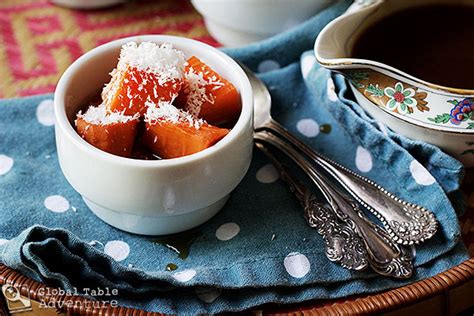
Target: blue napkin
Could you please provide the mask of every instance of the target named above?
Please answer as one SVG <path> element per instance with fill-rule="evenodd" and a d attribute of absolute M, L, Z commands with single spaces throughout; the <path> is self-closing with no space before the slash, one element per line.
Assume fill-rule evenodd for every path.
<path fill-rule="evenodd" d="M 328 261 L 324 254 L 324 243 L 318 234 L 306 225 L 300 206 L 263 155 L 256 150 L 249 172 L 220 213 L 208 222 L 192 231 L 197 235 L 186 259 L 180 259 L 174 251 L 154 242 L 155 238 L 132 235 L 113 228 L 97 219 L 61 174 L 56 156 L 51 95 L 0 101 L 0 262 L 36 280 L 72 291 L 84 292 L 84 288 L 114 289 L 119 293 L 113 297 L 120 305 L 165 313 L 213 313 L 242 310 L 270 302 L 291 303 L 312 299 L 326 299 L 379 291 L 399 286 L 432 276 L 460 263 L 469 257 L 462 243 L 456 215 L 447 195 L 457 192 L 463 172 L 461 164 L 435 147 L 398 136 L 366 116 L 357 104 L 353 102 L 344 80 L 317 66 L 310 50 L 316 36 L 323 26 L 346 9 L 349 2 L 340 2 L 293 30 L 257 44 L 227 52 L 259 72 L 271 91 L 275 118 L 308 144 L 329 157 L 369 177 L 405 199 L 423 205 L 434 211 L 440 223 L 440 229 L 434 238 L 417 248 L 416 272 L 410 280 L 395 280 L 378 276 L 369 271 L 352 272 Z M 176 270 L 167 272 L 170 262 L 177 266 Z M 94 297 L 111 301 L 112 297 Z"/>

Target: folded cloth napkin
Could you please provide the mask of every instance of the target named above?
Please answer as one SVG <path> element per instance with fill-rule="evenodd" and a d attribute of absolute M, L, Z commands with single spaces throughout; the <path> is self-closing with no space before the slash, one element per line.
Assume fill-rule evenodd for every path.
<path fill-rule="evenodd" d="M 435 275 L 467 259 L 467 252 L 462 244 L 456 214 L 446 195 L 458 190 L 463 170 L 460 163 L 433 146 L 398 136 L 366 116 L 357 104 L 353 102 L 344 80 L 317 66 L 310 50 L 316 36 L 323 26 L 346 9 L 349 2 L 340 2 L 293 30 L 257 44 L 227 52 L 259 72 L 270 89 L 273 100 L 273 115 L 293 133 L 323 154 L 369 177 L 405 199 L 423 205 L 434 211 L 440 223 L 440 229 L 434 238 L 417 248 L 416 273 L 408 280 L 397 280 L 381 277 L 369 271 L 355 272 L 344 269 L 326 259 L 322 238 L 305 223 L 300 206 L 264 156 L 256 150 L 249 172 L 220 213 L 207 223 L 193 230 L 196 239 L 191 245 L 187 259 L 180 259 L 175 252 L 155 242 L 155 238 L 133 235 L 115 229 L 97 219 L 87 208 L 80 197 L 63 177 L 57 161 L 54 137 L 54 122 L 51 95 L 0 101 L 0 244 L 0 259 L 2 263 L 36 280 L 72 291 L 84 292 L 85 288 L 117 289 L 118 293 L 114 298 L 120 305 L 167 313 L 212 313 L 242 310 L 269 302 L 292 303 L 312 299 L 337 298 L 355 294 L 369 293 L 400 286 Z M 177 266 L 176 270 L 167 272 L 170 262 Z"/>

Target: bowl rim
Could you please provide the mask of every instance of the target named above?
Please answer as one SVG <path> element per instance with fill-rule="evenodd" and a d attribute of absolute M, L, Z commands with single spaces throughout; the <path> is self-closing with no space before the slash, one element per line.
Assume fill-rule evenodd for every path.
<path fill-rule="evenodd" d="M 55 90 L 54 97 L 54 109 L 56 121 L 55 128 L 57 134 L 59 129 L 63 132 L 67 139 L 80 149 L 108 162 L 126 166 L 150 168 L 176 166 L 202 160 L 222 150 L 238 139 L 239 135 L 248 128 L 249 123 L 253 123 L 253 95 L 251 86 L 248 78 L 240 66 L 229 56 L 220 50 L 202 42 L 195 40 L 178 36 L 164 35 L 140 35 L 122 38 L 105 43 L 85 53 L 70 65 L 63 74 L 60 79 Z M 93 146 L 80 137 L 68 119 L 65 111 L 66 89 L 74 76 L 80 68 L 94 57 L 103 54 L 112 50 L 119 50 L 122 45 L 131 41 L 142 42 L 149 41 L 161 43 L 170 43 L 174 46 L 179 45 L 187 46 L 191 50 L 197 50 L 202 53 L 203 52 L 218 63 L 222 63 L 233 72 L 237 74 L 238 83 L 234 82 L 238 89 L 241 97 L 242 107 L 240 115 L 236 123 L 227 135 L 214 145 L 199 152 L 186 156 L 174 158 L 158 160 L 148 160 L 123 157 L 108 153 Z"/>

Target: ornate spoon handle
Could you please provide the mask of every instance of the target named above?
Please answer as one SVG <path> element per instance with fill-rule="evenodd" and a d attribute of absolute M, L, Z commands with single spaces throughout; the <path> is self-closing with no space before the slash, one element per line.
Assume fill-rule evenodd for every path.
<path fill-rule="evenodd" d="M 356 202 L 352 200 L 331 183 L 324 180 L 324 176 L 318 171 L 297 151 L 291 146 L 272 134 L 264 133 L 256 133 L 253 137 L 257 140 L 271 144 L 283 152 L 296 163 L 307 174 L 320 190 L 327 200 L 333 211 L 341 221 L 343 221 L 356 232 L 363 241 L 368 254 L 368 262 L 374 271 L 380 274 L 400 278 L 407 278 L 411 276 L 413 269 L 412 261 L 413 256 L 410 250 L 391 241 L 385 231 L 371 222 L 359 208 Z"/>
<path fill-rule="evenodd" d="M 437 222 L 433 213 L 422 207 L 405 201 L 397 197 L 372 181 L 335 162 L 316 152 L 290 133 L 282 126 L 277 122 L 272 120 L 263 126 L 255 131 L 267 130 L 277 134 L 300 150 L 322 168 L 336 180 L 350 193 L 352 197 L 371 212 L 380 220 L 387 231 L 391 239 L 398 243 L 406 245 L 418 244 L 432 237 L 437 232 Z"/>
<path fill-rule="evenodd" d="M 316 197 L 311 193 L 309 189 L 283 166 L 262 142 L 257 140 L 256 145 L 272 162 L 278 171 L 282 180 L 287 183 L 291 192 L 293 192 L 303 207 L 304 211 L 304 215 L 310 227 L 315 228 L 319 235 L 321 235 L 326 245 L 326 256 L 330 261 L 339 263 L 343 267 L 353 270 L 363 270 L 368 267 L 367 254 L 364 243 L 354 230 L 354 229 L 344 222 L 339 220 L 332 210 L 325 207 L 322 203 L 318 202 Z"/>

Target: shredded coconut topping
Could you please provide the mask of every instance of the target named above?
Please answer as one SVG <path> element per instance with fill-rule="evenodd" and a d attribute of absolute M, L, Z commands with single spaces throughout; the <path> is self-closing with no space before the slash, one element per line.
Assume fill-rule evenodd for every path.
<path fill-rule="evenodd" d="M 172 45 L 168 43 L 164 43 L 160 45 L 152 42 L 143 42 L 139 44 L 133 42 L 129 42 L 122 46 L 119 61 L 117 68 L 120 70 L 125 70 L 130 66 L 135 67 L 140 70 L 151 72 L 158 75 L 160 85 L 174 79 L 181 79 L 183 75 L 185 60 L 184 52 L 174 49 Z"/>
<path fill-rule="evenodd" d="M 184 91 L 187 95 L 187 100 L 186 109 L 191 115 L 198 116 L 201 110 L 202 105 L 206 102 L 213 104 L 215 101 L 212 93 L 207 94 L 206 87 L 210 85 L 213 86 L 212 90 L 216 90 L 224 85 L 215 75 L 210 77 L 206 80 L 203 73 L 195 71 L 192 67 L 185 73 L 185 83 Z"/>
<path fill-rule="evenodd" d="M 189 124 L 189 127 L 193 127 L 196 129 L 200 128 L 204 122 L 202 119 L 197 119 L 190 114 L 186 111 L 176 108 L 171 102 L 165 101 L 159 101 L 158 104 L 152 102 L 146 101 L 147 111 L 145 115 L 145 122 L 151 123 L 160 120 L 165 120 L 172 123 L 184 122 Z"/>
<path fill-rule="evenodd" d="M 121 51 L 117 67 L 110 74 L 112 78 L 110 82 L 106 84 L 103 90 L 102 95 L 103 100 L 107 103 L 111 102 L 120 86 L 120 80 L 129 67 L 133 67 L 152 74 L 158 81 L 159 85 L 163 85 L 168 82 L 183 79 L 184 67 L 186 62 L 184 52 L 174 49 L 172 45 L 168 43 L 158 44 L 150 42 L 143 42 L 139 44 L 134 42 L 130 42 L 123 45 Z M 146 78 L 139 85 L 138 89 L 140 92 L 147 83 Z M 157 97 L 157 91 L 153 90 L 154 96 Z M 127 84 L 129 80 L 125 78 L 124 82 Z M 132 99 L 132 95 L 128 95 L 128 99 Z M 176 82 L 173 86 L 176 87 Z"/>
<path fill-rule="evenodd" d="M 114 96 L 115 96 L 120 85 L 120 78 L 122 73 L 124 73 L 115 68 L 110 72 L 111 77 L 111 81 L 105 85 L 101 94 L 101 96 L 103 100 L 106 104 L 110 104 Z"/>
<path fill-rule="evenodd" d="M 96 107 L 91 105 L 83 115 L 81 110 L 78 112 L 77 117 L 83 119 L 87 122 L 96 125 L 107 125 L 119 123 L 126 123 L 133 120 L 137 120 L 139 117 L 138 113 L 133 116 L 129 116 L 119 112 L 111 112 L 106 109 L 106 107 L 102 104 Z"/>

